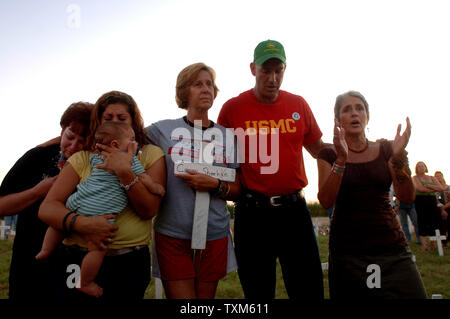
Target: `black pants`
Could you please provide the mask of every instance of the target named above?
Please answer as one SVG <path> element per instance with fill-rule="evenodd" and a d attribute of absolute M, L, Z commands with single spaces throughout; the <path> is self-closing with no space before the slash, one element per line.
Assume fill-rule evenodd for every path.
<path fill-rule="evenodd" d="M 324 299 L 323 277 L 318 247 L 309 211 L 303 198 L 295 202 L 275 207 L 268 205 L 261 205 L 244 199 L 237 202 L 235 210 L 235 224 L 234 229 L 235 249 L 238 265 L 238 272 L 245 297 L 249 299 L 274 299 L 275 295 L 276 273 L 276 259 L 279 258 L 285 285 L 289 298 L 296 299 Z"/>
<path fill-rule="evenodd" d="M 13 254 L 10 266 L 9 281 L 9 299 L 17 301 L 24 300 L 46 300 L 54 298 L 54 286 L 55 281 L 53 275 L 53 270 L 55 259 L 53 254 L 45 260 L 37 260 L 33 257 L 37 254 L 33 250 L 23 251 L 19 249 L 13 252 Z"/>
<path fill-rule="evenodd" d="M 148 246 L 122 255 L 112 256 L 105 256 L 102 266 L 95 280 L 96 283 L 103 288 L 103 295 L 98 299 L 116 300 L 114 299 L 127 300 L 138 300 L 144 297 L 145 291 L 150 282 L 150 255 Z M 79 299 L 83 300 L 96 299 L 81 292 L 74 288 L 68 288 L 67 283 L 67 279 L 75 272 L 67 271 L 69 265 L 74 264 L 81 267 L 82 260 L 86 253 L 76 248 L 60 245 L 58 248 L 58 262 L 56 265 L 55 273 L 58 279 L 56 297 L 65 300 Z"/>

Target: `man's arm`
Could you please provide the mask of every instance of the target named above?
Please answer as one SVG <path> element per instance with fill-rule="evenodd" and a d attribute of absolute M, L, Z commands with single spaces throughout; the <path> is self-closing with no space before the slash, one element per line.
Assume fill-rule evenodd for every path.
<path fill-rule="evenodd" d="M 322 148 L 332 145 L 333 144 L 325 143 L 323 142 L 321 138 L 315 142 L 308 145 L 304 145 L 305 149 L 310 153 L 313 158 L 317 159 L 319 153 Z"/>

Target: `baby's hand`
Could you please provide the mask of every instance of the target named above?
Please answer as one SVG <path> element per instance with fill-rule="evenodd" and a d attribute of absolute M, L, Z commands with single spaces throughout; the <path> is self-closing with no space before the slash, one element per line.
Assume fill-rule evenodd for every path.
<path fill-rule="evenodd" d="M 148 188 L 150 192 L 161 197 L 163 197 L 165 194 L 165 188 L 161 185 L 157 183 L 153 183 L 153 185 L 149 188 Z"/>
<path fill-rule="evenodd" d="M 144 174 L 139 174 L 138 176 L 144 185 L 147 189 L 147 190 L 153 194 L 163 197 L 165 194 L 165 188 L 161 185 L 157 183 L 154 182 L 150 175 L 143 173 Z"/>

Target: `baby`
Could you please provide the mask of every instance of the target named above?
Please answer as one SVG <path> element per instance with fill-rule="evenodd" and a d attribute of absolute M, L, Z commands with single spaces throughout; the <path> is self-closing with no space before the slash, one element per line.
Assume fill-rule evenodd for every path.
<path fill-rule="evenodd" d="M 128 205 L 128 198 L 117 176 L 103 169 L 97 168 L 97 165 L 103 164 L 102 156 L 98 153 L 91 153 L 89 158 L 92 169 L 92 174 L 83 182 L 77 185 L 77 191 L 70 196 L 65 204 L 67 208 L 81 215 L 88 216 L 95 216 L 109 214 L 118 214 Z M 84 258 L 81 267 L 81 277 L 79 290 L 89 295 L 98 297 L 102 295 L 103 291 L 101 287 L 96 284 L 94 280 L 98 273 L 107 251 L 88 243 L 89 247 L 89 251 Z M 127 124 L 119 122 L 105 122 L 97 128 L 95 135 L 95 139 L 96 143 L 110 146 L 123 152 L 127 152 L 129 143 L 135 140 L 135 134 L 132 128 Z M 133 171 L 139 178 L 150 192 L 160 196 L 164 196 L 165 191 L 163 186 L 154 182 L 149 175 L 146 174 L 137 156 L 133 156 L 133 161 L 131 167 Z M 36 257 L 36 259 L 43 259 L 48 257 L 64 237 L 63 233 L 53 228 L 49 227 L 46 233 L 41 250 Z M 109 222 L 114 223 L 114 218 Z"/>

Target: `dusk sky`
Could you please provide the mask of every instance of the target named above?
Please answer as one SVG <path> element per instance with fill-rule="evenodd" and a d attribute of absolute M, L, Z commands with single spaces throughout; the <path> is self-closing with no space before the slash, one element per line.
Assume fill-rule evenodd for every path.
<path fill-rule="evenodd" d="M 262 40 L 275 39 L 284 45 L 287 57 L 287 67 L 282 89 L 303 96 L 310 105 L 323 132 L 323 140 L 330 143 L 333 132 L 333 107 L 336 96 L 351 89 L 359 91 L 366 97 L 370 108 L 368 139 L 394 138 L 397 126 L 409 115 L 412 125 L 412 135 L 408 148 L 411 170 L 419 159 L 427 163 L 430 173 L 441 169 L 450 184 L 447 140 L 449 131 L 450 43 L 449 38 L 450 22 L 447 0 L 415 1 L 282 1 L 211 1 L 196 0 L 186 1 L 18 1 L 0 1 L 0 95 L 2 99 L 0 126 L 2 153 L 0 161 L 0 180 L 20 157 L 30 148 L 60 134 L 59 120 L 64 110 L 73 102 L 82 100 L 94 103 L 103 93 L 112 90 L 120 90 L 132 95 L 141 109 L 146 126 L 161 119 L 182 117 L 186 113 L 175 105 L 175 80 L 182 68 L 196 62 L 204 62 L 215 69 L 220 92 L 210 112 L 210 119 L 215 121 L 223 102 L 254 86 L 254 80 L 249 67 L 255 46 Z M 315 161 L 306 153 L 306 169 L 310 184 L 306 189 L 307 200 L 317 200 L 317 166 Z"/>

